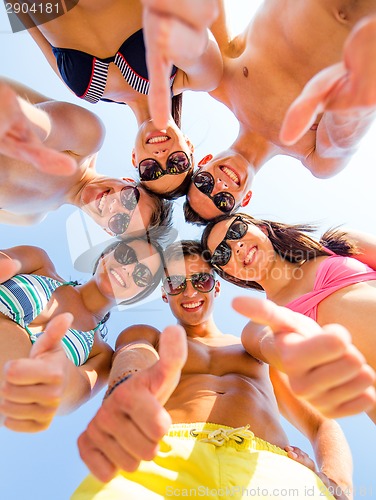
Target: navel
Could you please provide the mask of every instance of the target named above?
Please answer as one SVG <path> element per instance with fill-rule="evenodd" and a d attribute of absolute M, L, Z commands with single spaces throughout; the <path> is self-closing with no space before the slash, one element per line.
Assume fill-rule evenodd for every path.
<path fill-rule="evenodd" d="M 247 79 L 248 75 L 248 69 L 245 65 L 245 67 L 243 67 L 243 73 L 244 77 L 246 77 Z"/>

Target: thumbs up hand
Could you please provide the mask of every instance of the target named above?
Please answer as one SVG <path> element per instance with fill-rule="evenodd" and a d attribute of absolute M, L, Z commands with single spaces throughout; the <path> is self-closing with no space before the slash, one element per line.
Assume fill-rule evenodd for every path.
<path fill-rule="evenodd" d="M 0 387 L 0 413 L 3 417 L 3 425 L 9 429 L 19 432 L 38 432 L 48 428 L 60 405 L 66 383 L 67 363 L 70 363 L 65 354 L 61 341 L 71 324 L 73 317 L 69 312 L 57 316 L 50 320 L 44 332 L 32 346 L 28 358 L 22 358 L 9 361 L 4 366 L 2 383 Z"/>
<path fill-rule="evenodd" d="M 116 386 L 87 427 L 86 431 L 79 437 L 78 444 L 81 457 L 91 471 L 99 480 L 106 482 L 112 479 L 118 469 L 125 470 L 131 472 L 137 469 L 141 460 L 152 460 L 158 451 L 158 443 L 167 431 L 171 423 L 171 418 L 163 406 L 177 386 L 187 355 L 187 344 L 185 331 L 179 326 L 170 326 L 164 330 L 160 337 L 159 348 L 159 360 L 149 368 L 133 374 L 130 378 Z"/>

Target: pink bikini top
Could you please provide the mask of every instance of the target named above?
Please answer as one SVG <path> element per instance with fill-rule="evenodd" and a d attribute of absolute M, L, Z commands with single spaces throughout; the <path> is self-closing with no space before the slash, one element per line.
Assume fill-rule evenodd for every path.
<path fill-rule="evenodd" d="M 286 304 L 287 308 L 310 317 L 316 321 L 317 316 L 317 307 L 320 302 L 336 291 L 347 286 L 361 282 L 376 280 L 376 271 L 354 258 L 332 255 L 325 259 L 319 266 L 317 270 L 313 290 Z"/>

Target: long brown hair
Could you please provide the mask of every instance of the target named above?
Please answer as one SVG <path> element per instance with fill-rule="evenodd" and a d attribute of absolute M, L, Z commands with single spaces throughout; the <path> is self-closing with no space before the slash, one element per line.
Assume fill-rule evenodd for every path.
<path fill-rule="evenodd" d="M 346 232 L 340 231 L 337 228 L 331 229 L 324 233 L 320 240 L 317 241 L 307 234 L 317 230 L 316 226 L 308 224 L 298 224 L 290 225 L 278 222 L 260 219 L 256 219 L 247 214 L 239 213 L 235 214 L 221 216 L 207 225 L 202 235 L 201 241 L 205 250 L 210 254 L 207 243 L 210 234 L 215 224 L 224 220 L 229 220 L 238 216 L 242 218 L 246 223 L 254 225 L 267 231 L 267 235 L 272 245 L 275 252 L 283 259 L 293 263 L 302 263 L 320 256 L 327 256 L 333 253 L 344 256 L 350 256 L 358 253 L 356 245 L 348 236 Z M 216 272 L 225 280 L 242 287 L 263 290 L 259 284 L 253 281 L 242 280 L 225 272 L 218 266 L 213 266 Z"/>

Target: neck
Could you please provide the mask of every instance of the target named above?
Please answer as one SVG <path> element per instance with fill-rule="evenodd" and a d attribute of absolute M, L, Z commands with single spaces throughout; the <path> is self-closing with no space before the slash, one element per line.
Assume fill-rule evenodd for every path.
<path fill-rule="evenodd" d="M 81 193 L 85 186 L 95 178 L 100 176 L 95 169 L 95 164 L 96 156 L 90 157 L 78 167 L 77 180 L 73 183 L 66 196 L 66 203 L 76 206 L 77 208 L 81 208 L 82 204 L 81 199 Z"/>
<path fill-rule="evenodd" d="M 294 279 L 294 270 L 300 265 L 289 262 L 277 255 L 271 267 L 267 269 L 266 276 L 265 278 L 259 280 L 258 282 L 263 288 L 267 296 L 267 298 L 278 303 L 278 300 L 289 287 Z"/>
<path fill-rule="evenodd" d="M 249 131 L 245 131 L 241 124 L 239 134 L 234 143 L 232 144 L 231 148 L 243 156 L 253 167 L 255 173 L 270 159 L 277 154 L 280 153 L 279 149 L 260 135 Z"/>
<path fill-rule="evenodd" d="M 136 118 L 138 127 L 139 127 L 146 121 L 150 120 L 151 116 L 150 115 L 147 97 L 149 96 L 140 95 L 138 99 L 127 103 L 132 110 Z"/>
<path fill-rule="evenodd" d="M 184 328 L 186 332 L 188 337 L 193 338 L 197 337 L 204 338 L 209 338 L 218 337 L 223 335 L 216 325 L 213 318 L 211 316 L 208 320 L 203 322 L 196 325 L 190 325 L 179 321 L 178 323 Z"/>
<path fill-rule="evenodd" d="M 107 297 L 102 294 L 97 285 L 93 276 L 89 281 L 84 284 L 77 287 L 80 292 L 82 300 L 87 310 L 89 311 L 100 320 L 104 317 L 109 310 L 115 305 L 116 305 L 116 301 L 112 298 Z"/>

